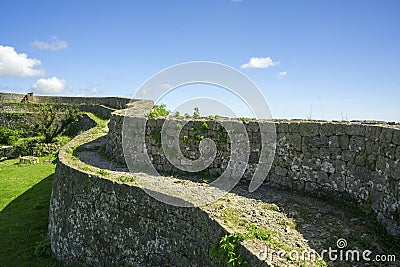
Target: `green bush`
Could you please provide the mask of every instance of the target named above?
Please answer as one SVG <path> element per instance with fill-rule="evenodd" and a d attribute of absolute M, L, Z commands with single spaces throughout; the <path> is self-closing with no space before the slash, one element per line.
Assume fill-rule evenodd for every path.
<path fill-rule="evenodd" d="M 19 139 L 20 135 L 19 131 L 9 129 L 3 126 L 1 126 L 0 129 L 0 144 L 7 145 L 13 145 Z"/>
<path fill-rule="evenodd" d="M 69 109 L 62 113 L 58 112 L 54 107 L 50 105 L 42 106 L 40 110 L 41 115 L 38 120 L 36 126 L 36 135 L 43 135 L 45 138 L 45 143 L 50 143 L 58 136 L 66 130 L 68 126 L 79 119 L 82 115 L 80 111 L 76 108 Z"/>
<path fill-rule="evenodd" d="M 155 105 L 147 116 L 149 118 L 153 118 L 164 117 L 169 115 L 170 111 L 166 109 L 166 105 L 164 104 L 160 104 L 162 105 Z"/>

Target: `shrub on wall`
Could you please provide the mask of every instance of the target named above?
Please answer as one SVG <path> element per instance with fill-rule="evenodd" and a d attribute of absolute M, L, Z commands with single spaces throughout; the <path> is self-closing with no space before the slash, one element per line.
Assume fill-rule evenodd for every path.
<path fill-rule="evenodd" d="M 35 127 L 37 135 L 44 135 L 46 144 L 52 142 L 54 138 L 62 133 L 69 125 L 78 120 L 81 116 L 81 114 L 77 108 L 70 109 L 63 113 L 59 113 L 55 110 L 53 106 L 49 105 L 44 105 L 46 106 L 41 107 L 41 116 L 39 117 Z"/>
<path fill-rule="evenodd" d="M 0 144 L 7 145 L 13 145 L 18 139 L 20 135 L 20 132 L 17 130 L 12 130 L 7 128 L 3 126 L 1 126 L 0 129 Z"/>

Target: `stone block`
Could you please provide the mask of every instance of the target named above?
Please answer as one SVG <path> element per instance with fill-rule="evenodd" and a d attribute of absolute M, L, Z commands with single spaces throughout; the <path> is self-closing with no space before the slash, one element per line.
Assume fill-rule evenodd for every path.
<path fill-rule="evenodd" d="M 400 146 L 397 146 L 396 149 L 395 154 L 395 158 L 396 160 L 400 160 Z"/>
<path fill-rule="evenodd" d="M 22 164 L 35 164 L 39 163 L 39 159 L 38 157 L 30 156 L 24 156 L 19 158 L 19 163 Z"/>
<path fill-rule="evenodd" d="M 321 159 L 330 159 L 331 157 L 331 150 L 328 148 L 321 148 L 320 147 L 319 152 L 317 156 Z"/>
<path fill-rule="evenodd" d="M 394 129 L 392 128 L 386 127 L 382 127 L 381 133 L 379 138 L 380 142 L 390 143 L 392 140 Z"/>
<path fill-rule="evenodd" d="M 367 157 L 368 155 L 364 152 L 366 151 L 361 151 L 361 152 L 356 154 L 356 156 L 354 160 L 354 163 L 358 166 L 365 166 L 366 164 Z"/>
<path fill-rule="evenodd" d="M 335 135 L 344 135 L 345 133 L 345 129 L 347 126 L 347 124 L 343 122 L 336 122 L 338 123 L 334 123 L 334 127 L 335 131 L 334 130 Z"/>
<path fill-rule="evenodd" d="M 275 169 L 275 174 L 281 176 L 287 176 L 288 170 L 285 168 L 279 167 L 281 166 L 276 166 Z"/>
<path fill-rule="evenodd" d="M 343 149 L 348 149 L 349 147 L 349 143 L 350 137 L 347 135 L 339 135 L 338 138 L 340 147 Z"/>
<path fill-rule="evenodd" d="M 288 123 L 286 122 L 279 122 L 275 124 L 276 130 L 276 131 L 278 134 L 281 133 L 287 133 L 288 131 Z"/>
<path fill-rule="evenodd" d="M 299 129 L 299 133 L 303 136 L 315 136 L 319 135 L 319 131 L 321 124 L 322 123 L 314 122 L 303 122 L 302 124 L 301 122 Z"/>
<path fill-rule="evenodd" d="M 343 150 L 342 153 L 342 160 L 346 161 L 347 162 L 353 162 L 356 154 L 355 153 L 354 151 L 348 150 Z"/>
<path fill-rule="evenodd" d="M 367 156 L 366 163 L 366 167 L 372 170 L 375 170 L 376 168 L 376 155 L 371 154 Z"/>
<path fill-rule="evenodd" d="M 298 122 L 290 122 L 288 125 L 288 133 L 299 133 L 300 123 Z"/>
<path fill-rule="evenodd" d="M 368 140 L 366 142 L 366 150 L 369 154 L 378 155 L 379 155 L 379 143 L 378 141 Z"/>
<path fill-rule="evenodd" d="M 365 126 L 361 124 L 350 123 L 345 129 L 346 134 L 352 136 L 365 136 L 366 134 L 366 126 Z"/>
<path fill-rule="evenodd" d="M 331 122 L 324 122 L 323 124 L 322 122 L 320 129 L 319 134 L 325 136 L 331 136 L 336 134 L 335 129 L 335 125 Z"/>
<path fill-rule="evenodd" d="M 350 139 L 349 145 L 349 149 L 353 151 L 361 151 L 365 149 L 366 145 L 365 141 L 365 137 L 357 136 L 352 136 Z"/>
<path fill-rule="evenodd" d="M 327 173 L 333 173 L 335 172 L 335 168 L 333 164 L 331 163 L 333 162 L 327 161 L 323 161 L 321 165 L 321 170 Z"/>
<path fill-rule="evenodd" d="M 395 161 L 392 167 L 391 168 L 390 176 L 397 181 L 399 181 L 400 179 L 400 163 L 399 161 Z"/>
<path fill-rule="evenodd" d="M 346 162 L 342 160 L 335 160 L 334 163 L 334 165 L 336 172 L 341 173 L 345 171 L 346 169 Z"/>
<path fill-rule="evenodd" d="M 323 185 L 321 184 L 329 183 L 329 179 L 328 174 L 324 171 L 313 171 L 313 175 L 315 180 L 316 180 L 317 183 Z"/>
<path fill-rule="evenodd" d="M 379 138 L 382 130 L 382 127 L 375 125 L 369 125 L 367 126 L 366 127 L 366 138 L 371 141 L 378 141 Z"/>
<path fill-rule="evenodd" d="M 299 151 L 301 151 L 302 147 L 302 139 L 300 135 L 301 134 L 295 133 L 291 133 L 293 134 L 287 134 L 286 137 L 287 141 L 290 145 L 292 147 L 296 150 Z"/>
<path fill-rule="evenodd" d="M 393 159 L 395 156 L 396 147 L 395 145 L 391 143 L 381 142 L 379 145 L 379 154 L 382 156 L 389 157 L 387 158 Z"/>
<path fill-rule="evenodd" d="M 329 176 L 330 183 L 332 187 L 333 190 L 336 191 L 340 192 L 344 192 L 346 188 L 346 184 L 345 180 L 342 175 L 338 173 L 334 173 Z"/>
<path fill-rule="evenodd" d="M 339 137 L 335 135 L 336 136 L 330 136 L 328 142 L 329 147 L 334 148 L 339 148 L 340 144 L 339 146 Z"/>
<path fill-rule="evenodd" d="M 397 145 L 400 145 L 400 129 L 394 129 L 393 132 L 392 142 Z"/>

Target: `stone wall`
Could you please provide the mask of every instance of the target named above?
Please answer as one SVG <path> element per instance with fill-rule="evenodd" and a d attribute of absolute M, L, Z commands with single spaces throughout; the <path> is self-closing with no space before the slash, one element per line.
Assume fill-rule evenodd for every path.
<path fill-rule="evenodd" d="M 67 104 L 72 104 L 76 105 L 80 104 L 101 105 L 109 107 L 114 109 L 118 109 L 125 108 L 127 104 L 132 100 L 128 98 L 116 97 L 73 97 L 51 96 L 47 96 L 33 95 L 34 103 L 44 103 Z M 8 103 L 6 102 L 20 103 L 25 95 L 21 94 L 7 93 L 0 93 L 0 103 Z"/>
<path fill-rule="evenodd" d="M 270 172 L 266 176 L 265 183 L 282 188 L 331 196 L 357 203 L 361 206 L 367 205 L 376 213 L 378 220 L 384 224 L 390 234 L 400 237 L 400 125 L 381 122 L 356 121 L 352 122 L 338 121 L 329 122 L 325 121 L 312 121 L 278 120 L 276 124 L 276 140 L 277 144 L 274 161 Z M 198 145 L 200 139 L 208 137 L 214 140 L 218 149 L 217 156 L 205 172 L 200 173 L 204 178 L 204 174 L 215 176 L 223 172 L 231 155 L 229 138 L 218 122 L 206 119 L 188 122 L 182 129 L 180 136 L 180 148 L 182 153 L 190 159 L 195 159 L 199 157 Z M 164 119 L 152 119 L 147 121 L 146 128 L 146 149 L 154 167 L 161 173 L 183 173 L 166 160 L 159 138 Z M 260 143 L 260 129 L 256 121 L 242 121 L 232 118 L 231 123 L 244 123 L 250 143 L 250 155 L 248 165 L 243 179 L 250 179 L 257 165 L 262 147 Z M 106 152 L 118 161 L 124 162 L 121 133 L 123 122 L 123 111 L 117 111 L 112 114 L 109 124 L 110 131 L 108 137 Z M 176 119 L 176 125 L 185 123 Z M 205 122 L 208 127 L 201 128 Z M 143 115 L 136 119 L 143 120 Z"/>
<path fill-rule="evenodd" d="M 4 103 L 11 102 L 17 103 L 21 102 L 23 98 L 26 95 L 21 94 L 9 93 L 0 93 L 0 103 Z"/>
<path fill-rule="evenodd" d="M 41 110 L 41 105 L 47 105 L 44 103 L 15 103 L 9 102 L 11 103 L 2 103 L 1 106 L 0 113 L 5 113 L 22 114 L 40 112 Z M 90 112 L 101 118 L 108 119 L 110 118 L 112 111 L 113 113 L 116 109 L 108 107 L 103 105 L 91 104 L 78 104 L 73 106 L 77 108 L 83 112 Z M 58 104 L 50 103 L 56 112 L 63 112 L 69 109 L 71 109 L 71 105 L 67 104 Z M 3 123 L 3 124 L 6 122 L 0 122 L 0 124 Z"/>
<path fill-rule="evenodd" d="M 211 257 L 209 253 L 210 248 L 228 231 L 200 207 L 187 208 L 172 206 L 163 203 L 146 194 L 144 190 L 133 182 L 122 183 L 115 181 L 111 175 L 112 171 L 104 172 L 101 176 L 98 169 L 85 165 L 69 152 L 83 143 L 92 141 L 84 133 L 74 139 L 67 145 L 60 150 L 56 171 L 54 178 L 50 206 L 49 236 L 53 255 L 63 264 L 77 264 L 87 266 L 224 266 L 219 258 Z M 266 266 L 256 256 L 240 245 L 240 253 L 254 266 Z M 125 177 L 128 173 L 116 173 Z"/>

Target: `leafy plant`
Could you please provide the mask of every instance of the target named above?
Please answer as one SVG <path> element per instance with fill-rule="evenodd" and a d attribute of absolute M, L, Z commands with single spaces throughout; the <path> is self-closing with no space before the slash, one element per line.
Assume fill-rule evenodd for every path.
<path fill-rule="evenodd" d="M 208 118 L 213 121 L 219 120 L 221 117 L 218 115 L 209 115 L 209 117 Z"/>
<path fill-rule="evenodd" d="M 45 142 L 48 143 L 52 142 L 55 137 L 59 135 L 72 123 L 78 120 L 82 116 L 80 111 L 76 108 L 70 109 L 63 113 L 57 112 L 52 105 L 45 105 L 40 107 L 40 111 L 39 111 L 41 115 L 38 119 L 36 126 L 36 132 L 40 135 L 45 135 Z"/>
<path fill-rule="evenodd" d="M 247 238 L 250 239 L 257 239 L 270 242 L 271 240 L 271 232 L 265 228 L 261 228 L 251 223 L 248 223 L 246 226 L 247 234 Z"/>
<path fill-rule="evenodd" d="M 106 170 L 102 169 L 97 172 L 97 173 L 103 176 L 106 176 L 110 173 Z"/>
<path fill-rule="evenodd" d="M 246 238 L 243 234 L 235 232 L 231 234 L 223 236 L 220 241 L 211 248 L 210 252 L 210 256 L 222 258 L 228 266 L 248 266 L 248 264 L 239 253 L 237 246 L 239 242 L 244 240 Z"/>
<path fill-rule="evenodd" d="M 154 128 L 156 129 L 152 129 L 150 133 L 150 134 L 157 144 L 161 144 L 161 129 L 159 128 Z"/>
<path fill-rule="evenodd" d="M 186 135 L 184 136 L 183 137 L 183 141 L 186 143 L 188 143 L 189 139 L 190 138 Z"/>
<path fill-rule="evenodd" d="M 199 108 L 197 107 L 194 108 L 193 118 L 195 119 L 199 119 L 200 117 L 200 115 Z"/>
<path fill-rule="evenodd" d="M 202 121 L 204 122 L 200 125 L 200 128 L 201 132 L 207 132 L 209 128 L 209 127 L 206 121 Z"/>
<path fill-rule="evenodd" d="M 165 104 L 162 104 L 158 105 L 154 105 L 152 109 L 148 115 L 147 113 L 147 117 L 149 118 L 153 118 L 164 117 L 169 115 L 170 111 L 166 109 L 166 105 Z"/>
<path fill-rule="evenodd" d="M 8 145 L 12 145 L 15 144 L 20 136 L 20 134 L 18 130 L 12 130 L 7 128 L 3 126 L 1 126 L 0 129 L 0 144 Z"/>
<path fill-rule="evenodd" d="M 196 140 L 200 141 L 204 139 L 204 136 L 199 134 L 198 133 L 195 137 Z"/>

